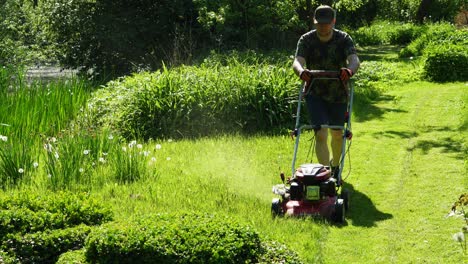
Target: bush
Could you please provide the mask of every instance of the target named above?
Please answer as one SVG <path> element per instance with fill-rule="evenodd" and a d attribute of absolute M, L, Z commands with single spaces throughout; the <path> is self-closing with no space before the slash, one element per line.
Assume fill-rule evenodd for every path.
<path fill-rule="evenodd" d="M 468 51 L 467 46 L 436 44 L 426 48 L 426 51 L 424 65 L 424 72 L 426 77 L 431 80 L 439 82 L 462 81 L 468 81 Z"/>
<path fill-rule="evenodd" d="M 417 25 L 410 23 L 402 23 L 386 21 L 378 21 L 369 26 L 362 27 L 350 33 L 354 40 L 357 45 L 364 46 L 368 46 L 385 44 L 400 45 L 404 45 L 409 43 L 415 39 L 421 34 L 425 31 L 425 27 Z"/>
<path fill-rule="evenodd" d="M 436 24 L 430 24 L 426 26 L 426 29 L 421 31 L 422 34 L 411 42 L 409 45 L 401 50 L 399 56 L 402 57 L 419 56 L 424 54 L 424 51 L 427 45 L 434 42 L 434 43 L 459 44 L 468 43 L 468 30 L 458 30 L 452 25 L 448 23 L 438 23 Z"/>
<path fill-rule="evenodd" d="M 7 235 L 2 242 L 2 248 L 10 253 L 15 255 L 18 260 L 22 263 L 55 263 L 61 254 L 70 250 L 83 247 L 84 241 L 91 229 L 91 227 L 84 225 L 81 225 L 71 228 L 51 230 L 47 230 L 43 232 L 32 233 L 24 235 L 23 234 Z"/>
<path fill-rule="evenodd" d="M 37 195 L 24 191 L 13 193 L 4 193 L 0 195 L 0 238 L 0 256 L 5 259 L 15 260 L 15 258 L 21 263 L 55 263 L 59 255 L 69 250 L 83 247 L 84 241 L 91 229 L 90 225 L 98 225 L 113 218 L 110 209 L 83 194 L 74 194 L 66 192 L 55 193 L 46 195 Z"/>
<path fill-rule="evenodd" d="M 85 249 L 86 260 L 91 263 L 286 263 L 300 263 L 298 255 L 279 243 L 269 241 L 263 242 L 257 233 L 248 226 L 242 225 L 226 217 L 197 214 L 183 214 L 179 215 L 162 214 L 158 215 L 147 216 L 131 222 L 115 222 L 106 224 L 95 230 L 90 234 L 86 242 Z"/>
<path fill-rule="evenodd" d="M 0 249 L 0 263 L 3 264 L 13 264 L 20 263 L 18 259 L 12 256 L 6 252 Z"/>
<path fill-rule="evenodd" d="M 126 138 L 140 137 L 145 138 L 176 137 L 195 137 L 227 132 L 268 132 L 276 128 L 292 128 L 294 123 L 295 101 L 300 81 L 290 68 L 290 62 L 285 65 L 275 65 L 259 63 L 252 65 L 232 59 L 227 65 L 212 62 L 208 60 L 200 66 L 182 67 L 150 73 L 142 73 L 110 82 L 102 89 L 97 91 L 87 105 L 88 107 L 81 117 L 86 120 L 80 123 L 88 123 L 92 126 L 107 126 L 117 130 Z"/>
<path fill-rule="evenodd" d="M 72 250 L 62 254 L 57 261 L 56 264 L 71 264 L 69 263 L 78 264 L 83 264 L 90 263 L 86 261 L 86 257 L 84 248 L 81 249 L 77 250 Z"/>
<path fill-rule="evenodd" d="M 77 195 L 64 192 L 46 196 L 37 196 L 24 191 L 7 196 L 0 196 L 0 236 L 4 236 L 13 233 L 24 234 L 32 232 L 44 231 L 48 229 L 56 229 L 76 226 L 81 224 L 92 225 L 97 225 L 112 220 L 112 213 L 109 208 L 103 206 L 95 200 L 83 195 Z"/>

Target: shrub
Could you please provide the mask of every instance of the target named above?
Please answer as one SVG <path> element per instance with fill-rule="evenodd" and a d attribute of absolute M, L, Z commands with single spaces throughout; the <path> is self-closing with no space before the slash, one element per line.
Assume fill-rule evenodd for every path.
<path fill-rule="evenodd" d="M 12 256 L 6 252 L 0 249 L 0 263 L 3 264 L 13 264 L 20 263 L 18 259 Z"/>
<path fill-rule="evenodd" d="M 427 25 L 425 30 L 421 30 L 421 34 L 415 39 L 406 47 L 401 50 L 399 56 L 402 57 L 419 56 L 424 54 L 424 51 L 427 45 L 434 42 L 437 43 L 457 44 L 468 43 L 468 30 L 458 30 L 452 25 L 448 23 L 438 23 L 436 24 L 431 24 Z"/>
<path fill-rule="evenodd" d="M 409 43 L 415 39 L 427 29 L 423 26 L 421 26 L 410 23 L 402 23 L 386 21 L 378 21 L 369 26 L 362 27 L 350 33 L 356 43 L 361 46 L 366 46 L 386 44 L 399 45 L 404 45 Z"/>
<path fill-rule="evenodd" d="M 85 249 L 86 260 L 91 263 L 286 263 L 300 263 L 297 254 L 278 243 L 269 241 L 262 241 L 257 233 L 248 226 L 242 225 L 226 217 L 197 214 L 183 214 L 179 215 L 162 214 L 158 215 L 147 216 L 131 222 L 115 222 L 104 225 L 94 230 L 89 236 L 86 242 Z"/>
<path fill-rule="evenodd" d="M 64 229 L 48 230 L 41 232 L 26 234 L 15 234 L 4 237 L 2 244 L 3 249 L 15 255 L 21 263 L 55 263 L 61 254 L 70 250 L 81 248 L 83 245 L 86 237 L 91 230 L 91 227 L 84 225 L 80 225 L 78 226 Z"/>
<path fill-rule="evenodd" d="M 62 254 L 57 261 L 56 264 L 71 264 L 69 263 L 78 264 L 83 264 L 90 263 L 86 261 L 86 257 L 84 248 L 82 249 L 76 250 L 72 250 Z"/>
<path fill-rule="evenodd" d="M 295 111 L 295 98 L 301 81 L 295 76 L 288 63 L 287 67 L 281 65 L 259 64 L 250 65 L 237 61 L 230 61 L 228 65 L 214 64 L 208 61 L 200 66 L 182 67 L 150 73 L 142 73 L 110 82 L 102 89 L 95 93 L 82 117 L 87 120 L 81 123 L 90 123 L 99 126 L 108 126 L 119 131 L 126 138 L 194 137 L 226 132 L 249 132 L 270 131 L 274 128 L 293 128 L 293 115 Z"/>
<path fill-rule="evenodd" d="M 468 51 L 467 46 L 436 44 L 426 48 L 426 51 L 424 65 L 424 72 L 426 77 L 431 80 L 439 82 L 460 81 L 468 81 Z"/>
<path fill-rule="evenodd" d="M 425 27 L 423 26 L 416 25 L 411 23 L 405 23 L 403 24 L 398 24 L 393 26 L 393 30 L 389 32 L 389 43 L 395 45 L 405 45 L 409 43 L 418 37 L 425 31 Z"/>
<path fill-rule="evenodd" d="M 39 196 L 22 191 L 8 196 L 0 196 L 0 236 L 16 233 L 21 234 L 32 232 L 44 231 L 48 229 L 56 229 L 76 226 L 81 224 L 92 225 L 98 225 L 112 219 L 112 213 L 109 208 L 103 206 L 95 200 L 83 195 L 78 195 L 64 192 L 46 196 Z"/>

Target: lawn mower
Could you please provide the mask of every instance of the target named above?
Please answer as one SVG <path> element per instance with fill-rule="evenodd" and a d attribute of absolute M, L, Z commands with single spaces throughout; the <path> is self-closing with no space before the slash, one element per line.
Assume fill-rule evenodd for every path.
<path fill-rule="evenodd" d="M 282 216 L 304 216 L 321 217 L 342 224 L 345 220 L 345 213 L 349 208 L 349 192 L 342 188 L 343 183 L 342 176 L 347 148 L 348 142 L 348 151 L 352 137 L 351 126 L 351 117 L 353 98 L 354 92 L 352 82 L 342 83 L 343 87 L 347 91 L 348 99 L 347 109 L 343 121 L 344 126 L 331 126 L 326 124 L 318 125 L 301 125 L 300 121 L 301 107 L 303 98 L 308 92 L 315 80 L 324 79 L 336 80 L 342 82 L 339 78 L 339 72 L 333 71 L 312 71 L 312 81 L 307 85 L 300 86 L 295 128 L 291 135 L 295 140 L 291 171 L 292 176 L 285 179 L 284 173 L 279 174 L 283 183 L 273 186 L 272 192 L 281 198 L 273 198 L 271 208 L 273 217 Z M 299 145 L 301 134 L 308 130 L 316 130 L 321 128 L 327 128 L 343 130 L 343 142 L 341 154 L 337 171 L 332 172 L 331 168 L 318 163 L 312 163 L 311 159 L 306 163 L 302 164 L 297 168 L 295 167 L 298 156 Z M 315 144 L 313 144 L 310 150 L 314 148 Z M 310 154 L 315 151 L 309 151 Z M 313 138 L 310 142 L 314 142 Z"/>

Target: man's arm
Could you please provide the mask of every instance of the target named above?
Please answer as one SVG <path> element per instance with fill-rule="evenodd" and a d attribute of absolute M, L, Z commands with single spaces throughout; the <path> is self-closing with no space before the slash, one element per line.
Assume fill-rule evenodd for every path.
<path fill-rule="evenodd" d="M 300 77 L 301 74 L 304 70 L 304 66 L 306 62 L 304 58 L 300 56 L 296 56 L 292 66 L 294 71 L 296 74 L 296 75 Z"/>
<path fill-rule="evenodd" d="M 347 68 L 351 69 L 353 75 L 357 73 L 359 66 L 360 68 L 360 61 L 357 55 L 358 54 L 350 54 L 347 58 L 348 63 Z"/>

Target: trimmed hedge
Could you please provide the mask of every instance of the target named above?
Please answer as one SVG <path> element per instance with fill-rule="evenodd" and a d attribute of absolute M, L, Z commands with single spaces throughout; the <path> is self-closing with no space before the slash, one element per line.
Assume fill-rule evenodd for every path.
<path fill-rule="evenodd" d="M 15 256 L 22 263 L 55 263 L 61 254 L 70 250 L 82 248 L 85 240 L 92 228 L 84 224 L 75 227 L 55 230 L 45 230 L 47 231 L 28 234 L 21 234 L 7 235 L 2 243 L 4 250 Z"/>
<path fill-rule="evenodd" d="M 445 45 L 432 45 L 426 49 L 424 67 L 424 71 L 427 78 L 433 81 L 439 82 L 462 81 L 468 81 L 468 45 L 463 46 L 459 45 Z"/>
<path fill-rule="evenodd" d="M 86 237 L 93 226 L 112 220 L 112 213 L 110 208 L 103 206 L 95 200 L 84 194 L 76 194 L 67 192 L 51 193 L 47 195 L 39 195 L 25 191 L 11 193 L 1 193 L 0 198 L 0 251 L 0 263 L 55 263 L 60 255 L 69 250 L 82 248 Z"/>
<path fill-rule="evenodd" d="M 40 196 L 24 192 L 15 193 L 10 195 L 0 196 L 0 236 L 4 236 L 11 233 L 18 233 L 23 234 L 33 232 L 44 231 L 48 229 L 57 229 L 71 227 L 82 224 L 91 225 L 98 225 L 108 221 L 112 220 L 112 211 L 97 201 L 88 197 L 83 194 L 73 194 L 66 192 L 55 193 L 47 196 Z"/>
<path fill-rule="evenodd" d="M 262 242 L 257 232 L 248 226 L 241 225 L 229 218 L 210 215 L 192 214 L 172 215 L 162 214 L 147 217 L 131 222 L 115 222 L 106 224 L 96 229 L 89 235 L 85 245 L 87 261 L 91 263 L 287 263 L 300 263 L 298 255 L 280 244 L 272 242 L 266 243 Z"/>
<path fill-rule="evenodd" d="M 89 263 L 86 259 L 85 250 L 83 247 L 82 249 L 76 250 L 72 250 L 62 254 L 57 261 L 56 264 L 71 264 L 69 263 L 78 264 L 84 264 Z"/>

